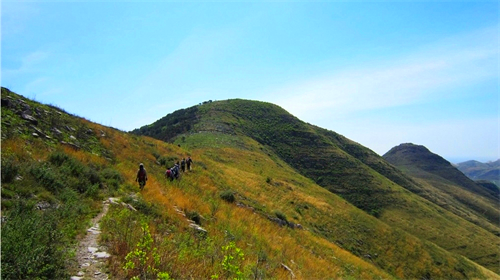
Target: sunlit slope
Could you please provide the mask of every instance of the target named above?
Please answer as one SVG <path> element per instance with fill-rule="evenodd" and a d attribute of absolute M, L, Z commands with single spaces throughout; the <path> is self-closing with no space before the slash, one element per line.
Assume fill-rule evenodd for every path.
<path fill-rule="evenodd" d="M 277 212 L 282 214 L 290 223 L 299 224 L 310 233 L 348 250 L 367 261 L 400 278 L 462 278 L 460 271 L 464 265 L 474 270 L 469 261 L 462 257 L 448 252 L 429 242 L 424 242 L 402 230 L 393 228 L 372 216 L 367 214 L 336 195 L 318 186 L 311 180 L 302 176 L 259 143 L 249 138 L 226 134 L 205 132 L 185 136 L 183 146 L 189 149 L 193 146 L 198 146 L 191 151 L 201 158 L 206 158 L 204 165 L 210 164 L 216 170 L 212 176 L 230 190 L 236 192 L 237 202 L 242 207 L 251 207 L 255 212 L 265 216 L 272 216 Z M 337 257 L 333 256 L 330 260 L 335 261 Z M 294 232 L 301 231 L 295 228 Z"/>
<path fill-rule="evenodd" d="M 256 173 L 253 169 L 248 172 L 250 176 L 242 182 L 235 181 L 234 167 L 229 162 L 225 164 L 220 161 L 228 153 L 256 160 L 251 163 L 261 167 L 271 159 L 261 153 L 242 150 L 190 150 L 150 138 L 136 136 L 78 118 L 52 106 L 41 105 L 2 88 L 2 273 L 4 277 L 31 279 L 41 278 L 64 279 L 78 272 L 70 265 L 65 272 L 64 263 L 71 263 L 75 238 L 84 233 L 92 214 L 96 214 L 101 207 L 102 201 L 110 196 L 120 197 L 125 204 L 111 204 L 108 214 L 102 220 L 102 240 L 112 255 L 108 264 L 111 279 L 121 279 L 139 276 L 143 279 L 157 278 L 157 272 L 167 273 L 175 279 L 241 278 L 246 279 L 279 278 L 287 279 L 293 276 L 298 279 L 392 279 L 391 275 L 368 261 L 358 257 L 307 228 L 280 226 L 276 221 L 277 217 L 293 220 L 293 213 L 274 196 L 280 176 L 268 181 L 266 177 L 275 171 L 266 167 Z M 29 252 L 30 247 L 24 247 L 23 251 L 12 251 L 20 240 L 11 238 L 24 231 L 11 231 L 13 221 L 19 229 L 28 228 L 32 222 L 51 224 L 51 237 L 63 235 L 74 241 L 36 244 L 36 249 L 61 252 L 50 257 L 50 263 L 36 259 L 36 266 L 19 260 L 30 260 L 31 255 L 38 256 L 36 252 Z M 183 175 L 180 181 L 169 182 L 164 177 L 165 168 L 185 155 L 191 155 L 195 162 L 193 171 Z M 145 164 L 149 179 L 144 191 L 140 192 L 135 179 L 139 161 Z M 486 273 L 469 261 L 459 264 L 470 277 L 486 278 Z M 23 221 L 16 218 L 16 205 L 22 201 L 27 205 L 21 211 L 33 211 L 35 217 Z M 323 191 L 303 176 L 292 175 L 297 184 L 304 184 Z M 242 190 L 263 194 L 267 199 L 250 201 L 251 195 Z M 187 218 L 196 220 L 207 232 L 193 229 Z M 27 244 L 36 238 L 24 230 L 25 235 L 17 235 Z M 224 192 L 234 194 L 236 202 L 228 202 L 220 197 Z M 143 262 L 128 256 L 141 256 L 143 252 L 148 258 Z M 245 166 L 248 162 L 236 160 L 237 166 Z M 22 113 L 33 114 L 33 118 L 21 117 Z M 257 191 L 258 187 L 266 187 L 272 191 Z M 152 237 L 151 244 L 145 241 L 150 232 Z M 454 271 L 442 271 L 453 276 Z M 457 258 L 444 255 L 455 262 Z M 229 257 L 235 257 L 235 261 L 227 261 Z M 55 271 L 49 270 L 60 264 Z M 130 268 L 132 263 L 139 267 Z"/>
<path fill-rule="evenodd" d="M 423 240 L 430 241 L 450 251 L 464 255 L 499 273 L 498 254 L 499 238 L 424 198 L 411 192 L 422 188 L 417 182 L 405 175 L 368 149 L 335 133 L 302 122 L 279 107 L 269 103 L 241 100 L 229 100 L 210 103 L 174 112 L 152 124 L 141 128 L 133 132 L 177 143 L 192 149 L 207 147 L 192 139 L 202 138 L 207 133 L 215 135 L 222 139 L 226 139 L 226 144 L 219 143 L 213 139 L 211 145 L 223 147 L 229 143 L 244 150 L 246 146 L 235 140 L 241 137 L 249 137 L 259 143 L 261 151 L 268 154 L 275 161 L 281 159 L 297 171 L 331 192 L 339 195 L 357 207 L 385 222 L 392 227 L 401 229 Z"/>

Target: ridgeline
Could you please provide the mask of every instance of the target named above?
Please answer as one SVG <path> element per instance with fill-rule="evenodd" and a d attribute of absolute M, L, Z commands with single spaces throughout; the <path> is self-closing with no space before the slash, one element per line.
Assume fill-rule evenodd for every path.
<path fill-rule="evenodd" d="M 43 105 L 2 88 L 2 275 L 6 278 L 67 278 L 79 269 L 72 256 L 77 240 L 83 236 L 89 221 L 100 211 L 102 202 L 109 197 L 119 197 L 121 201 L 111 205 L 101 224 L 101 244 L 109 248 L 108 273 L 111 278 L 170 279 L 196 278 L 228 279 L 299 278 L 310 279 L 343 278 L 366 279 L 499 279 L 498 250 L 500 238 L 492 232 L 496 229 L 481 226 L 490 222 L 479 214 L 475 223 L 426 198 L 422 194 L 432 189 L 419 179 L 401 171 L 370 150 L 336 133 L 303 122 L 273 104 L 242 100 L 210 102 L 174 112 L 152 124 L 128 133 L 93 123 L 53 106 Z M 165 169 L 187 156 L 194 158 L 193 170 L 183 173 L 179 180 L 169 181 L 164 177 Z M 135 180 L 139 162 L 148 170 L 148 182 L 141 192 Z"/>

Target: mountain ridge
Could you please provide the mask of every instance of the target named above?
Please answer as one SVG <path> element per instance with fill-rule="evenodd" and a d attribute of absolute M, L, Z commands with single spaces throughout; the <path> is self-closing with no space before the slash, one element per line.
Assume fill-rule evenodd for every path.
<path fill-rule="evenodd" d="M 500 186 L 500 159 L 498 160 L 489 162 L 485 162 L 485 163 L 473 160 L 468 161 L 459 163 L 456 165 L 458 169 L 471 179 L 476 181 L 479 180 L 485 180 L 490 181 L 494 183 L 498 186 Z"/>
<path fill-rule="evenodd" d="M 75 238 L 92 213 L 98 213 L 104 197 L 117 196 L 122 201 L 112 205 L 102 223 L 102 240 L 111 254 L 109 272 L 113 278 L 156 278 L 166 273 L 173 278 L 272 278 L 298 278 L 409 279 L 458 279 L 465 278 L 500 279 L 498 275 L 483 267 L 495 267 L 486 256 L 496 247 L 498 239 L 485 231 L 411 194 L 350 154 L 366 152 L 363 160 L 375 166 L 391 166 L 338 134 L 318 133 L 318 129 L 299 121 L 280 128 L 280 122 L 299 120 L 268 104 L 252 103 L 255 107 L 244 110 L 240 106 L 222 107 L 216 102 L 199 106 L 196 112 L 171 113 L 186 118 L 170 119 L 172 127 L 148 126 L 160 132 L 175 128 L 176 136 L 168 143 L 148 137 L 134 135 L 92 123 L 59 110 L 22 98 L 2 87 L 2 275 L 7 278 L 12 269 L 17 269 L 16 277 L 27 278 L 65 278 L 60 273 L 58 277 L 51 270 L 27 269 L 33 263 L 21 260 L 34 254 L 12 254 L 10 250 L 16 245 L 14 235 L 24 228 L 31 233 L 49 228 L 29 227 L 31 221 L 45 221 L 54 236 L 64 235 L 69 240 Z M 383 198 L 394 196 L 395 201 L 403 200 L 410 210 L 423 210 L 419 213 L 406 212 L 390 204 L 377 213 L 368 214 L 341 197 L 319 186 L 304 174 L 328 174 L 320 164 L 327 163 L 332 154 L 338 160 L 336 174 L 345 179 L 365 180 L 354 185 L 365 185 L 358 196 L 368 191 Z M 171 182 L 164 177 L 165 168 L 187 155 L 194 159 L 194 169 L 183 174 L 182 179 Z M 144 190 L 140 191 L 134 179 L 139 161 L 147 167 L 149 180 Z M 51 256 L 61 264 L 72 258 L 62 253 L 71 251 L 58 243 L 47 247 L 62 254 Z M 436 231 L 431 240 L 411 231 L 411 227 L 425 227 L 423 231 Z M 441 231 L 425 218 L 439 218 L 438 211 L 444 211 L 440 226 L 452 230 Z M 245 115 L 252 111 L 270 115 L 269 124 L 253 113 L 251 121 Z M 360 198 L 356 203 L 376 208 L 376 200 Z M 316 155 L 311 143 L 319 144 L 324 159 L 314 161 Z M 452 234 L 453 243 L 443 244 L 438 234 Z M 22 234 L 23 244 L 44 234 Z M 138 251 L 148 257 L 145 263 L 131 254 Z M 342 184 L 333 188 L 353 188 L 350 183 L 337 178 Z M 402 215 L 413 215 L 414 222 L 406 225 L 396 220 L 410 221 Z M 295 161 L 295 168 L 282 159 L 282 154 Z M 282 136 L 295 135 L 280 146 Z M 261 142 L 245 135 L 250 132 L 256 134 Z M 3 99 L 13 100 L 12 106 L 4 105 Z M 297 171 L 302 165 L 313 170 Z M 296 149 L 297 144 L 308 146 L 303 149 Z M 340 144 L 351 147 L 348 153 Z M 323 182 L 331 182 L 333 178 L 325 178 Z M 25 211 L 33 216 L 20 215 Z M 17 205 L 24 200 L 25 206 Z"/>
<path fill-rule="evenodd" d="M 321 186 L 342 197 L 359 208 L 393 226 L 402 228 L 422 238 L 435 242 L 449 248 L 449 239 L 437 233 L 430 234 L 426 226 L 416 227 L 411 224 L 409 213 L 416 211 L 426 213 L 418 216 L 430 216 L 444 224 L 448 220 L 454 220 L 456 225 L 471 229 L 476 227 L 460 221 L 465 215 L 454 216 L 463 210 L 438 215 L 443 205 L 436 208 L 431 201 L 420 193 L 426 190 L 418 183 L 387 162 L 372 151 L 336 133 L 303 122 L 276 105 L 263 102 L 237 99 L 216 102 L 186 109 L 191 115 L 187 117 L 177 111 L 152 124 L 133 131 L 135 133 L 147 135 L 181 145 L 192 147 L 189 139 L 200 133 L 218 133 L 222 135 L 249 136 L 275 154 L 299 172 L 312 179 Z M 169 138 L 164 136 L 171 127 L 182 133 Z M 485 262 L 489 263 L 489 267 L 495 267 L 495 255 L 491 255 Z M 487 231 L 497 233 L 499 229 L 485 222 Z M 407 217 L 401 220 L 394 220 L 390 215 L 399 215 Z M 491 235 L 487 239 L 495 243 L 496 238 Z M 425 199 L 416 198 L 410 193 L 418 194 Z M 462 251 L 458 245 L 452 250 Z M 454 235 L 461 230 L 456 228 Z M 484 236 L 491 234 L 483 232 Z M 481 257 L 475 254 L 474 258 Z M 482 221 L 480 216 L 476 217 Z"/>

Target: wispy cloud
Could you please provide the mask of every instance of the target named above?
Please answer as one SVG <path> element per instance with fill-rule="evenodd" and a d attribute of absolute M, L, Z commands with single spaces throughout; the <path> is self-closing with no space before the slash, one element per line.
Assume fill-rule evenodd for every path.
<path fill-rule="evenodd" d="M 268 101 L 278 104 L 299 117 L 312 121 L 318 118 L 332 118 L 343 117 L 348 114 L 366 110 L 385 108 L 441 99 L 450 97 L 450 90 L 491 79 L 498 78 L 498 26 L 451 38 L 429 45 L 421 47 L 405 56 L 392 57 L 381 63 L 369 63 L 362 65 L 355 65 L 351 68 L 289 84 L 276 89 L 269 90 L 266 94 Z"/>
<path fill-rule="evenodd" d="M 18 75 L 22 75 L 31 72 L 37 71 L 39 65 L 48 60 L 50 56 L 48 52 L 39 50 L 37 51 L 31 52 L 20 58 L 18 67 L 14 67 L 10 65 L 2 65 L 2 69 L 3 75 L 13 76 L 14 77 Z"/>

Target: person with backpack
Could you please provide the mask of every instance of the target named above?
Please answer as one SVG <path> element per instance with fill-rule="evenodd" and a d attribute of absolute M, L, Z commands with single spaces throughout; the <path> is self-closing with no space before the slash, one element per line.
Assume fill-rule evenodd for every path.
<path fill-rule="evenodd" d="M 185 172 L 186 166 L 186 160 L 184 157 L 181 162 L 181 171 L 184 172 Z"/>
<path fill-rule="evenodd" d="M 177 161 L 177 164 L 176 162 L 173 168 L 173 174 L 176 179 L 179 179 L 180 173 L 179 161 Z"/>
<path fill-rule="evenodd" d="M 136 178 L 136 182 L 138 182 L 141 190 L 143 190 L 143 189 L 145 185 L 147 180 L 148 180 L 147 175 L 146 169 L 144 167 L 143 163 L 140 163 Z"/>
<path fill-rule="evenodd" d="M 187 160 L 186 159 L 187 166 L 187 170 L 190 171 L 191 169 L 191 165 L 193 162 L 190 156 L 189 156 Z"/>
<path fill-rule="evenodd" d="M 166 172 L 165 173 L 166 178 L 171 181 L 173 181 L 173 177 L 171 168 L 167 168 Z"/>

